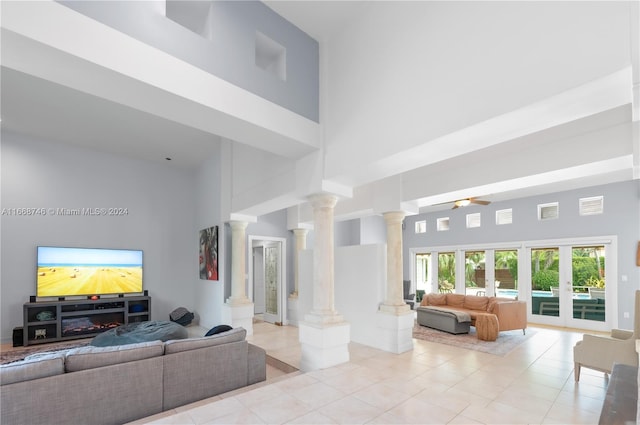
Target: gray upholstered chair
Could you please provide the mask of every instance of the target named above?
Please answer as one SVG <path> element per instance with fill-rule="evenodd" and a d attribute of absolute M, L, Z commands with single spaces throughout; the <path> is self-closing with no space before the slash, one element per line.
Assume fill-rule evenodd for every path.
<path fill-rule="evenodd" d="M 628 330 L 612 329 L 610 336 L 598 336 L 585 334 L 582 341 L 577 342 L 574 347 L 575 381 L 579 381 L 581 367 L 585 367 L 603 372 L 607 374 L 611 373 L 614 363 L 638 366 L 638 354 L 636 351 L 636 339 L 640 338 L 640 291 L 636 291 L 635 297 L 634 318 L 634 331 Z"/>
<path fill-rule="evenodd" d="M 415 293 L 409 293 L 411 289 L 411 281 L 409 280 L 403 280 L 403 296 L 405 303 L 409 305 L 413 311 L 416 300 Z"/>

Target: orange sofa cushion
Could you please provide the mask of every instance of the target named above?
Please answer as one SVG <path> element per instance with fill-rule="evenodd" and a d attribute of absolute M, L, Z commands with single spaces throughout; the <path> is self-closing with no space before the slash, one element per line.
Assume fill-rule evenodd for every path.
<path fill-rule="evenodd" d="M 465 298 L 466 296 L 462 294 L 455 294 L 450 293 L 446 294 L 447 305 L 449 306 L 456 307 L 464 307 Z"/>
<path fill-rule="evenodd" d="M 467 309 L 483 311 L 487 311 L 487 309 L 489 302 L 489 298 L 485 296 L 473 296 L 469 295 L 465 297 L 463 306 Z"/>
<path fill-rule="evenodd" d="M 429 293 L 426 297 L 425 296 L 426 300 L 427 301 L 425 305 L 439 306 L 447 304 L 446 299 L 446 294 Z"/>

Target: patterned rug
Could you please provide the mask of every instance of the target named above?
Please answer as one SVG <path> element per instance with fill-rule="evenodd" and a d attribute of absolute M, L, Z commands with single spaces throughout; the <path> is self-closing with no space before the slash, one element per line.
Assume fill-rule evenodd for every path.
<path fill-rule="evenodd" d="M 458 334 L 456 335 L 430 328 L 419 325 L 415 323 L 413 331 L 413 337 L 417 339 L 469 349 L 483 352 L 500 356 L 504 356 L 535 334 L 535 330 L 528 328 L 524 336 L 522 330 L 504 331 L 499 333 L 497 341 L 482 341 L 477 338 L 475 328 L 471 326 L 469 334 Z"/>
<path fill-rule="evenodd" d="M 16 347 L 6 351 L 0 352 L 0 364 L 3 364 L 21 360 L 30 355 L 38 353 L 66 350 L 87 345 L 91 342 L 91 338 L 86 339 L 69 341 L 55 343 L 49 343 L 23 347 Z"/>

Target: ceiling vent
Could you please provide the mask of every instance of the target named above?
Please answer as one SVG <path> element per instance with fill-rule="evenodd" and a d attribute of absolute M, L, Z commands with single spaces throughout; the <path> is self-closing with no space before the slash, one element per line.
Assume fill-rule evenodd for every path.
<path fill-rule="evenodd" d="M 538 206 L 538 219 L 542 221 L 545 220 L 551 220 L 559 218 L 559 206 L 557 202 L 554 203 L 540 204 Z"/>
<path fill-rule="evenodd" d="M 594 197 L 583 198 L 579 199 L 579 211 L 580 215 L 595 215 L 603 213 L 603 196 L 598 196 Z"/>

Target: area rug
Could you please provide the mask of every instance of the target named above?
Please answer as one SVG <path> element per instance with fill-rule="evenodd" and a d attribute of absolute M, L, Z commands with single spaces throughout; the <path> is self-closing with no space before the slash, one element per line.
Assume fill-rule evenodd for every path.
<path fill-rule="evenodd" d="M 474 327 L 471 327 L 469 334 L 458 334 L 456 335 L 423 326 L 414 323 L 413 338 L 474 350 L 496 355 L 500 356 L 504 356 L 535 334 L 535 331 L 528 328 L 524 336 L 522 330 L 504 331 L 499 333 L 497 341 L 483 341 L 478 339 Z"/>
<path fill-rule="evenodd" d="M 3 364 L 21 360 L 30 355 L 39 353 L 66 350 L 87 345 L 91 342 L 91 337 L 90 339 L 67 341 L 58 343 L 48 343 L 31 346 L 10 348 L 9 350 L 0 352 L 0 364 Z"/>

